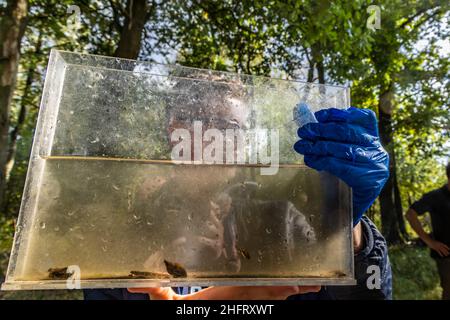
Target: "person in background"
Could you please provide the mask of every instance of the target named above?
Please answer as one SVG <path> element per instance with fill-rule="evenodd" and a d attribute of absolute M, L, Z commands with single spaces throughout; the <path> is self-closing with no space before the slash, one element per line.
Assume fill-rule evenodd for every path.
<path fill-rule="evenodd" d="M 420 238 L 431 250 L 431 257 L 435 259 L 440 277 L 441 286 L 443 290 L 442 297 L 443 300 L 450 300 L 450 161 L 446 167 L 447 183 L 441 187 L 426 194 L 419 200 L 413 203 L 405 215 L 413 230 L 417 233 Z M 431 214 L 432 234 L 426 233 L 417 217 L 427 212 Z"/>

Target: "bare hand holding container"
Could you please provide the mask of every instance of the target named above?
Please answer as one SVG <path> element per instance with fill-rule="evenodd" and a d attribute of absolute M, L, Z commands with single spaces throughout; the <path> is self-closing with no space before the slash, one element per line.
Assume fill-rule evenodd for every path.
<path fill-rule="evenodd" d="M 301 102 L 311 112 L 330 107 L 345 108 L 349 106 L 349 88 L 157 64 L 52 50 L 50 58 L 23 198 L 4 290 L 65 289 L 70 281 L 79 280 L 80 288 L 105 288 L 200 285 L 333 285 L 354 284 L 353 265 L 351 190 L 336 177 L 307 168 L 302 158 L 291 149 L 297 138 L 293 110 Z M 313 122 L 313 113 L 302 118 Z"/>

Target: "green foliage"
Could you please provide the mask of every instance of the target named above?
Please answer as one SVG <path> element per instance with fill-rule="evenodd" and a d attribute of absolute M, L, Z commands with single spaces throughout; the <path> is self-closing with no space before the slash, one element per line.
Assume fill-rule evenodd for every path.
<path fill-rule="evenodd" d="M 217 1 L 208 0 L 193 1 L 156 1 L 155 11 L 150 15 L 142 39 L 141 59 L 151 60 L 158 56 L 171 63 L 178 62 L 183 65 L 264 75 L 280 73 L 291 78 L 298 77 L 300 68 L 308 68 L 309 80 L 330 83 L 352 83 L 352 105 L 378 111 L 381 92 L 392 87 L 393 99 L 392 117 L 393 143 L 392 149 L 396 156 L 399 187 L 404 209 L 427 192 L 442 185 L 445 181 L 444 164 L 450 156 L 449 53 L 442 54 L 439 46 L 450 37 L 448 1 L 426 0 L 384 0 L 377 3 L 381 9 L 381 30 L 369 31 L 365 25 L 369 14 L 366 9 L 374 2 L 367 0 L 346 1 L 308 0 Z M 25 120 L 20 127 L 14 164 L 8 183 L 6 212 L 0 213 L 0 266 L 3 271 L 6 267 L 6 254 L 11 246 L 14 220 L 18 213 L 39 106 L 48 55 L 52 48 L 108 55 L 114 54 L 123 26 L 125 1 L 83 1 L 30 0 L 29 22 L 21 45 L 21 57 L 16 89 L 10 116 L 11 130 L 19 124 L 21 107 L 26 106 Z M 394 272 L 394 298 L 438 298 L 435 265 L 424 248 L 396 247 L 390 251 Z M 66 10 L 72 4 L 79 5 L 81 14 L 79 25 L 74 27 Z M 378 202 L 367 213 L 380 225 L 380 207 Z M 269 116 L 277 119 L 283 115 L 274 113 Z"/>
<path fill-rule="evenodd" d="M 7 252 L 11 249 L 12 243 L 12 239 L 13 237 L 15 220 L 11 218 L 6 218 L 5 216 L 1 216 L 0 219 L 0 252 Z"/>
<path fill-rule="evenodd" d="M 277 37 L 279 25 L 272 24 L 272 7 L 263 2 L 233 1 L 208 1 L 189 1 L 178 3 L 174 6 L 167 6 L 168 18 L 175 26 L 171 36 L 177 40 L 180 45 L 178 59 L 183 65 L 224 70 L 242 71 L 246 73 L 269 74 L 273 61 L 273 55 L 267 53 L 272 39 Z"/>
<path fill-rule="evenodd" d="M 408 143 L 406 142 L 403 144 L 397 144 L 396 153 L 401 160 L 398 164 L 398 173 L 399 185 L 403 201 L 403 205 L 406 209 L 415 201 L 420 199 L 424 193 L 431 191 L 442 186 L 446 181 L 445 168 L 444 163 L 438 159 L 431 157 L 422 158 L 414 154 L 415 150 L 416 149 L 408 150 Z"/>
<path fill-rule="evenodd" d="M 441 295 L 441 289 L 439 283 L 439 279 L 435 262 L 430 256 L 427 248 L 421 247 L 398 246 L 389 248 L 389 255 L 392 267 L 393 275 L 393 298 L 399 300 L 409 300 L 440 299 Z"/>

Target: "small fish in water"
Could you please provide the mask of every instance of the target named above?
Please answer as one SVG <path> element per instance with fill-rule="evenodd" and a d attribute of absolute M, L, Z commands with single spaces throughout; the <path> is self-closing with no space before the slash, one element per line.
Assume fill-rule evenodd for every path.
<path fill-rule="evenodd" d="M 248 260 L 251 258 L 250 254 L 246 249 L 242 248 L 236 247 L 237 250 L 241 256 Z"/>
<path fill-rule="evenodd" d="M 167 272 L 171 275 L 176 278 L 187 277 L 187 273 L 185 269 L 179 264 L 178 263 L 170 262 L 166 260 L 164 260 L 164 263 L 166 267 Z"/>
<path fill-rule="evenodd" d="M 49 275 L 47 276 L 51 279 L 68 279 L 70 276 L 72 274 L 67 272 L 67 267 L 63 267 L 65 268 L 50 268 L 48 269 Z"/>

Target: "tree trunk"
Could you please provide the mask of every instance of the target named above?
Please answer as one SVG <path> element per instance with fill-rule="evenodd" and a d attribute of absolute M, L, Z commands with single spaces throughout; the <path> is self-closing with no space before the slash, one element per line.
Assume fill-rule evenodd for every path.
<path fill-rule="evenodd" d="M 114 17 L 124 16 L 123 25 L 117 23 L 116 27 L 120 33 L 120 38 L 114 54 L 117 57 L 131 59 L 137 59 L 141 48 L 141 39 L 145 24 L 155 6 L 148 7 L 147 0 L 127 0 L 126 8 L 122 8 L 120 2 L 114 1 L 110 1 Z M 110 151 L 110 146 L 99 144 L 90 144 L 87 149 L 89 155 L 108 154 Z M 120 122 L 121 113 L 128 111 L 116 109 L 114 112 L 109 113 L 107 121 L 109 126 L 112 128 L 120 126 Z M 117 97 L 124 94 L 120 88 L 114 86 L 110 88 L 110 96 Z M 108 137 L 111 133 L 106 131 L 102 131 L 97 134 L 97 138 L 101 141 L 107 141 Z M 102 123 L 106 119 L 89 118 L 90 125 L 97 126 Z M 109 106 L 105 106 L 104 102 L 100 100 L 96 100 L 96 104 L 105 109 L 99 109 L 106 112 Z"/>
<path fill-rule="evenodd" d="M 8 153 L 8 142 L 9 120 L 10 107 L 15 85 L 19 59 L 20 51 L 20 44 L 25 30 L 28 8 L 28 0 L 9 0 L 5 9 L 4 15 L 0 16 L 0 209 L 3 201 L 6 183 L 6 164 Z"/>
<path fill-rule="evenodd" d="M 398 182 L 396 170 L 396 165 L 395 167 L 396 161 L 394 157 L 394 181 L 393 179 L 394 187 L 394 197 L 396 212 L 396 214 L 398 222 L 399 230 L 403 239 L 408 240 L 409 236 L 406 230 L 405 221 L 403 215 L 403 208 L 401 199 L 400 190 L 398 184 Z"/>
<path fill-rule="evenodd" d="M 141 39 L 145 24 L 149 16 L 149 10 L 155 8 L 149 8 L 147 4 L 147 0 L 128 0 L 126 5 L 124 25 L 122 27 L 119 43 L 114 55 L 118 57 L 132 59 L 137 59 L 141 46 Z"/>
<path fill-rule="evenodd" d="M 314 64 L 310 64 L 310 65 L 308 69 L 307 81 L 308 83 L 312 83 L 314 78 Z"/>
<path fill-rule="evenodd" d="M 318 74 L 318 79 L 320 84 L 325 84 L 325 75 L 323 63 L 323 59 L 322 50 L 320 44 L 313 44 L 311 47 L 311 51 L 312 61 L 317 70 Z"/>
<path fill-rule="evenodd" d="M 21 99 L 19 115 L 16 124 L 10 134 L 9 146 L 6 164 L 6 183 L 8 183 L 9 177 L 11 172 L 14 165 L 17 147 L 17 141 L 21 130 L 24 123 L 26 119 L 28 100 L 30 94 L 31 88 L 34 78 L 35 71 L 36 65 L 31 65 L 27 71 L 27 76 Z M 34 52 L 35 55 L 39 55 L 41 53 L 42 39 L 41 35 L 39 35 L 36 44 Z"/>
<path fill-rule="evenodd" d="M 393 132 L 392 121 L 393 99 L 393 86 L 391 83 L 387 88 L 380 93 L 379 100 L 379 130 L 381 141 L 386 150 L 389 154 L 390 161 L 389 166 L 390 176 L 381 192 L 379 197 L 381 214 L 382 232 L 388 243 L 398 243 L 402 241 L 399 231 L 399 221 L 397 211 L 396 198 L 399 202 L 399 193 L 396 197 L 395 191 L 396 176 L 395 171 L 395 157 L 393 145 Z"/>

